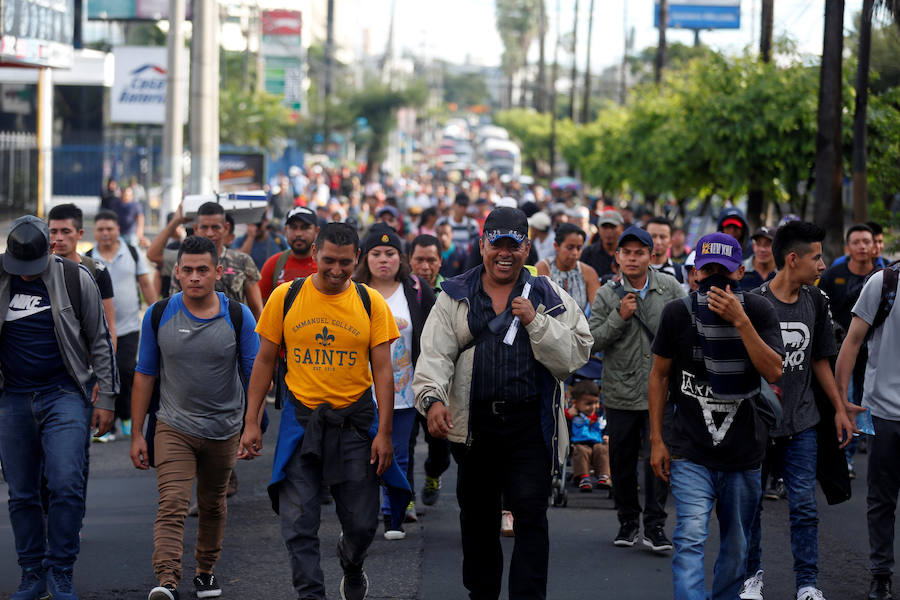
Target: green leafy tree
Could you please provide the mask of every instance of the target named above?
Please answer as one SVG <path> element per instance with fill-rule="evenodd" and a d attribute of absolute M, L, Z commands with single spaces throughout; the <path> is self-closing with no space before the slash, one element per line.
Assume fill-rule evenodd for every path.
<path fill-rule="evenodd" d="M 443 99 L 445 103 L 455 103 L 462 108 L 478 105 L 489 104 L 491 99 L 486 80 L 483 75 L 466 73 L 454 74 L 445 72 L 443 79 Z"/>
<path fill-rule="evenodd" d="M 283 105 L 281 97 L 263 92 L 248 93 L 240 89 L 229 88 L 220 91 L 219 106 L 220 143 L 263 148 L 277 155 L 281 151 L 284 140 L 291 126 L 289 109 Z"/>

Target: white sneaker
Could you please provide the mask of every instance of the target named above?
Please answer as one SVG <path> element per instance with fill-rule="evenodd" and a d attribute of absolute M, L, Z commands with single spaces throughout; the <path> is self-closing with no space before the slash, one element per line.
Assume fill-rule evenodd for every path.
<path fill-rule="evenodd" d="M 762 589 L 763 591 L 763 570 L 758 570 L 755 575 L 744 581 L 739 593 L 739 598 L 743 600 L 763 600 Z"/>
<path fill-rule="evenodd" d="M 513 518 L 513 514 L 509 511 L 502 511 L 501 524 L 501 533 L 503 537 L 514 537 Z"/>
<path fill-rule="evenodd" d="M 825 600 L 823 593 L 818 589 L 812 586 L 808 586 L 800 589 L 797 594 L 797 600 Z"/>

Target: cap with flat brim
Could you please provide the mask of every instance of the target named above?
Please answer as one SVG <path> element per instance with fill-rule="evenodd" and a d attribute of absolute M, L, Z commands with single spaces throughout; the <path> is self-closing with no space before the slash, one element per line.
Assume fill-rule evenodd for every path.
<path fill-rule="evenodd" d="M 2 265 L 4 270 L 10 274 L 24 276 L 32 276 L 40 274 L 47 268 L 50 258 L 49 228 L 45 222 L 32 215 L 26 215 L 15 220 L 11 225 L 10 232 L 7 239 L 7 250 L 2 256 Z"/>
<path fill-rule="evenodd" d="M 285 219 L 285 223 L 286 225 L 295 220 L 304 222 L 314 226 L 318 225 L 318 219 L 316 213 L 309 208 L 299 206 L 292 209 L 287 215 Z"/>
<path fill-rule="evenodd" d="M 702 237 L 698 242 L 695 249 L 695 258 L 694 267 L 699 270 L 708 264 L 720 264 L 729 272 L 737 271 L 742 263 L 742 253 L 740 245 L 732 236 L 722 233 L 713 233 Z"/>
<path fill-rule="evenodd" d="M 527 236 L 517 231 L 505 230 L 494 230 L 492 231 L 486 231 L 484 235 L 486 240 L 492 245 L 493 245 L 505 238 L 511 239 L 517 244 L 521 244 Z"/>

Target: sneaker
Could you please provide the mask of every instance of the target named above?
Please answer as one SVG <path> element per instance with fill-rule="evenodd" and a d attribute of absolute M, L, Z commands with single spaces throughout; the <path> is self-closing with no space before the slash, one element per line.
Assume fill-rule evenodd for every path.
<path fill-rule="evenodd" d="M 22 569 L 22 575 L 20 584 L 15 593 L 11 596 L 11 600 L 37 600 L 44 596 L 46 588 L 46 578 L 44 570 L 39 566 L 26 569 Z"/>
<path fill-rule="evenodd" d="M 621 524 L 619 531 L 614 540 L 614 545 L 622 547 L 631 547 L 636 543 L 639 533 L 639 527 L 637 522 L 626 522 Z"/>
<path fill-rule="evenodd" d="M 222 592 L 221 588 L 214 574 L 210 573 L 198 573 L 193 580 L 197 599 L 207 598 L 211 598 L 220 596 Z"/>
<path fill-rule="evenodd" d="M 238 490 L 238 480 L 236 474 L 234 470 L 232 470 L 228 483 L 226 491 L 226 497 L 230 497 L 236 494 Z"/>
<path fill-rule="evenodd" d="M 811 586 L 807 586 L 799 590 L 797 594 L 797 600 L 825 600 L 823 593 L 818 589 Z"/>
<path fill-rule="evenodd" d="M 656 552 L 660 552 L 672 550 L 673 546 L 671 541 L 667 537 L 662 525 L 657 525 L 650 528 L 649 531 L 645 526 L 643 540 L 643 544 Z"/>
<path fill-rule="evenodd" d="M 174 586 L 168 584 L 164 586 L 157 586 L 151 590 L 148 596 L 148 600 L 179 600 L 180 596 L 177 590 Z"/>
<path fill-rule="evenodd" d="M 892 600 L 892 592 L 891 590 L 892 584 L 890 576 L 882 575 L 876 575 L 872 579 L 867 597 L 868 600 Z"/>
<path fill-rule="evenodd" d="M 422 502 L 427 506 L 431 506 L 435 504 L 440 494 L 441 484 L 441 477 L 432 477 L 425 475 L 425 483 L 422 492 Z"/>
<path fill-rule="evenodd" d="M 407 506 L 404 518 L 404 523 L 414 523 L 418 522 L 418 517 L 415 508 L 414 502 L 412 500 Z"/>
<path fill-rule="evenodd" d="M 753 576 L 745 580 L 741 587 L 739 594 L 739 598 L 742 600 L 763 600 L 762 589 L 763 591 L 763 570 L 758 570 Z"/>
<path fill-rule="evenodd" d="M 367 575 L 363 569 L 356 573 L 345 572 L 340 585 L 340 594 L 341 600 L 365 600 L 367 596 L 368 586 L 368 582 Z"/>
<path fill-rule="evenodd" d="M 768 488 L 764 491 L 764 498 L 770 500 L 777 500 L 786 499 L 787 497 L 786 487 L 783 480 L 779 478 Z"/>
<path fill-rule="evenodd" d="M 48 573 L 47 580 L 47 591 L 54 600 L 77 600 L 77 596 L 74 591 L 72 583 L 73 573 L 72 569 L 61 569 L 51 568 Z"/>
<path fill-rule="evenodd" d="M 514 519 L 511 511 L 502 511 L 501 520 L 501 535 L 504 537 L 515 537 L 514 528 Z"/>
<path fill-rule="evenodd" d="M 100 436 L 95 436 L 93 439 L 94 442 L 101 443 L 107 443 L 116 441 L 116 437 L 112 432 L 108 432 Z"/>
<path fill-rule="evenodd" d="M 593 488 L 593 483 L 592 483 L 589 475 L 582 475 L 579 479 L 578 487 L 580 491 L 584 493 L 588 493 L 592 492 Z"/>
<path fill-rule="evenodd" d="M 193 517 L 198 517 L 199 515 L 199 506 L 197 502 L 193 502 L 189 507 L 188 516 Z"/>
<path fill-rule="evenodd" d="M 385 531 L 384 532 L 384 538 L 389 541 L 402 540 L 407 536 L 401 524 L 394 528 L 391 516 L 385 514 L 383 517 Z"/>
<path fill-rule="evenodd" d="M 131 437 L 132 422 L 131 419 L 125 419 L 121 421 L 121 435 L 125 437 Z"/>
<path fill-rule="evenodd" d="M 601 489 L 607 489 L 611 488 L 611 479 L 609 475 L 600 475 L 597 479 L 596 488 Z"/>
<path fill-rule="evenodd" d="M 852 462 L 848 462 L 848 475 L 850 480 L 856 479 L 857 476 L 856 473 L 854 466 Z"/>

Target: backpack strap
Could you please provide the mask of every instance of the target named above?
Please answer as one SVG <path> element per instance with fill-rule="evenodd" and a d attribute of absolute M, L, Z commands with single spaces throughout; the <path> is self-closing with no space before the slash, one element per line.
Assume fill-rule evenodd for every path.
<path fill-rule="evenodd" d="M 151 309 L 151 326 L 155 336 L 158 338 L 158 332 L 162 316 L 168 303 L 170 298 L 165 298 L 154 303 Z"/>
<path fill-rule="evenodd" d="M 80 322 L 82 318 L 81 287 L 79 269 L 79 265 L 73 261 L 66 259 L 62 259 L 64 277 L 67 294 L 76 317 Z"/>
<path fill-rule="evenodd" d="M 291 249 L 287 249 L 281 252 L 275 264 L 272 275 L 272 287 L 273 291 L 277 287 L 279 276 L 285 267 L 288 260 L 292 252 Z"/>
<path fill-rule="evenodd" d="M 900 261 L 896 261 L 887 266 L 883 271 L 883 275 L 880 299 L 878 308 L 870 330 L 873 330 L 882 325 L 891 311 L 895 301 L 898 287 L 898 279 L 900 279 Z"/>
<path fill-rule="evenodd" d="M 93 258 L 85 256 L 81 256 L 81 263 L 88 269 L 92 276 L 96 279 L 97 263 Z"/>
<path fill-rule="evenodd" d="M 371 299 L 368 292 L 367 288 L 362 284 L 354 281 L 355 286 L 363 304 L 367 314 L 371 319 Z"/>

